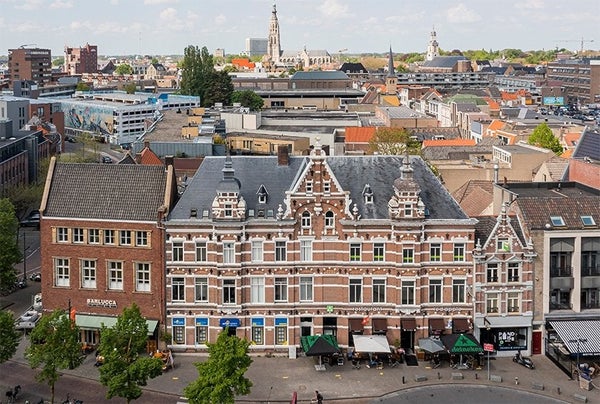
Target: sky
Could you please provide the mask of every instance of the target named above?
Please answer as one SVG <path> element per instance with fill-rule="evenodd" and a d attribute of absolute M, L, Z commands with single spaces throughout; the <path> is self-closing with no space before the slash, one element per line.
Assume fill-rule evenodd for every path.
<path fill-rule="evenodd" d="M 0 0 L 0 55 L 6 55 L 10 49 L 22 46 L 52 49 L 52 56 L 64 56 L 64 46 L 79 47 L 87 43 L 98 46 L 98 54 L 110 56 L 138 54 L 151 55 L 182 54 L 187 45 L 206 46 L 212 54 L 216 48 L 223 48 L 227 54 L 237 54 L 244 50 L 246 38 L 267 38 L 273 3 L 277 6 L 283 50 L 324 49 L 333 55 L 344 49 L 344 53 L 383 53 L 392 48 L 395 53 L 425 52 L 431 30 L 435 27 L 439 44 L 442 50 L 460 50 L 517 48 L 523 50 L 553 49 L 557 47 L 578 50 L 584 38 L 584 49 L 600 49 L 600 32 L 598 28 L 600 1 L 595 0 L 338 0 L 206 0 Z"/>

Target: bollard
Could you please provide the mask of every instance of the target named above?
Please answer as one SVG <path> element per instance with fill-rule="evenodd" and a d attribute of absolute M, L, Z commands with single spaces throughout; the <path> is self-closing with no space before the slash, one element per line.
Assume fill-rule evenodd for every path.
<path fill-rule="evenodd" d="M 438 381 L 440 378 L 441 380 L 441 377 L 440 372 L 437 372 Z"/>
<path fill-rule="evenodd" d="M 406 377 L 402 376 L 402 384 L 405 384 L 405 378 Z"/>
<path fill-rule="evenodd" d="M 518 385 L 519 384 L 519 380 L 518 377 L 515 377 L 515 384 Z"/>
<path fill-rule="evenodd" d="M 478 380 L 478 373 L 475 373 L 475 379 Z"/>
<path fill-rule="evenodd" d="M 557 394 L 560 395 L 561 395 L 561 391 L 560 387 L 557 387 Z"/>

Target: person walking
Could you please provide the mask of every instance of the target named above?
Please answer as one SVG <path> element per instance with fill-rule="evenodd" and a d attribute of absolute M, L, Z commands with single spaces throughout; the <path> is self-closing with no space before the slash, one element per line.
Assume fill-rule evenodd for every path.
<path fill-rule="evenodd" d="M 320 391 L 315 391 L 316 397 L 316 403 L 318 404 L 322 404 L 323 402 L 323 397 L 321 393 L 318 392 Z"/>

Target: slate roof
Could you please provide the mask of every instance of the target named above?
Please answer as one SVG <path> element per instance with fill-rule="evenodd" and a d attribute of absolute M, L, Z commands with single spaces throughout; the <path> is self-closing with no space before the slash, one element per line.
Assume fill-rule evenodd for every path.
<path fill-rule="evenodd" d="M 587 128 L 581 135 L 579 142 L 573 154 L 572 158 L 588 158 L 595 161 L 600 161 L 600 132 L 597 130 L 593 131 Z"/>
<path fill-rule="evenodd" d="M 427 127 L 423 128 L 407 128 L 411 136 L 416 136 L 417 140 L 421 142 L 427 139 L 435 139 L 441 136 L 445 139 L 454 139 L 460 137 L 460 129 L 457 127 Z"/>
<path fill-rule="evenodd" d="M 400 175 L 403 160 L 403 156 L 334 156 L 325 159 L 343 189 L 350 192 L 353 207 L 356 202 L 359 213 L 363 219 L 389 219 L 387 204 L 394 192 L 393 183 Z M 231 160 L 235 178 L 239 179 L 241 196 L 246 200 L 247 209 L 259 209 L 272 210 L 275 214 L 280 203 L 284 207 L 285 191 L 292 189 L 303 169 L 309 163 L 309 157 L 289 156 L 289 166 L 278 166 L 277 156 L 232 156 Z M 185 220 L 189 218 L 191 209 L 196 209 L 200 218 L 205 210 L 210 211 L 216 189 L 223 177 L 225 157 L 206 157 L 169 216 L 169 220 Z M 428 219 L 467 219 L 467 216 L 439 181 L 431 172 L 422 159 L 418 157 L 411 157 L 411 165 L 414 171 L 413 177 L 421 189 L 421 197 L 428 212 Z M 365 204 L 362 194 L 365 184 L 369 184 L 373 192 L 373 204 Z M 269 192 L 266 204 L 258 204 L 257 192 L 262 184 Z"/>
<path fill-rule="evenodd" d="M 117 221 L 156 221 L 158 209 L 164 204 L 167 176 L 165 169 L 161 166 L 146 166 L 130 164 L 101 164 L 57 163 L 52 176 L 44 217 L 51 217 L 112 220 Z"/>
<path fill-rule="evenodd" d="M 358 63 L 344 62 L 339 69 L 341 71 L 351 73 L 367 73 L 368 71 L 364 66 L 362 63 Z"/>
<path fill-rule="evenodd" d="M 482 246 L 488 239 L 492 233 L 496 225 L 498 218 L 494 216 L 479 216 L 474 218 L 478 220 L 478 222 L 475 226 L 475 242 L 481 242 Z M 523 246 L 527 246 L 527 241 L 525 237 L 521 227 L 516 217 L 509 215 L 510 219 L 510 225 L 513 229 L 517 237 L 520 241 Z"/>
<path fill-rule="evenodd" d="M 433 68 L 453 68 L 456 64 L 458 62 L 463 60 L 467 60 L 467 58 L 463 56 L 436 56 L 432 60 L 424 62 L 423 65 L 424 67 Z"/>
<path fill-rule="evenodd" d="M 472 146 L 457 146 L 435 147 L 429 147 L 422 149 L 422 155 L 425 160 L 439 160 L 462 159 L 468 159 L 470 154 L 483 154 L 492 152 L 492 145 L 482 145 L 484 146 L 478 145 Z"/>
<path fill-rule="evenodd" d="M 348 75 L 344 72 L 336 70 L 330 71 L 296 71 L 290 79 L 290 81 L 301 80 L 349 80 Z"/>

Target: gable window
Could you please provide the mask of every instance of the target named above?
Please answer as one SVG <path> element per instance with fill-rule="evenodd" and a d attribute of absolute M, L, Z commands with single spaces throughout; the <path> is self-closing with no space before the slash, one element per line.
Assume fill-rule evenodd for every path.
<path fill-rule="evenodd" d="M 465 301 L 465 287 L 466 281 L 463 279 L 453 279 L 453 292 L 452 299 L 453 303 L 464 303 Z"/>
<path fill-rule="evenodd" d="M 331 191 L 331 184 L 329 180 L 325 180 L 323 183 L 323 191 L 325 194 L 329 194 Z"/>
<path fill-rule="evenodd" d="M 194 298 L 196 302 L 208 302 L 209 298 L 208 291 L 208 277 L 195 277 L 195 294 Z"/>
<path fill-rule="evenodd" d="M 73 242 L 76 243 L 83 243 L 84 241 L 84 229 L 80 228 L 73 228 Z"/>
<path fill-rule="evenodd" d="M 559 227 L 563 227 L 566 225 L 562 216 L 551 216 L 550 219 L 552 226 Z"/>
<path fill-rule="evenodd" d="M 235 263 L 235 246 L 234 242 L 223 242 L 223 263 Z"/>
<path fill-rule="evenodd" d="M 378 243 L 374 243 L 373 250 L 373 261 L 378 261 L 376 262 L 384 261 L 385 253 L 385 244 L 382 242 L 376 242 Z"/>
<path fill-rule="evenodd" d="M 401 288 L 401 305 L 415 305 L 415 281 L 402 281 Z"/>
<path fill-rule="evenodd" d="M 361 261 L 361 244 L 359 243 L 350 243 L 350 261 Z"/>
<path fill-rule="evenodd" d="M 175 277 L 171 279 L 172 299 L 173 302 L 180 302 L 185 301 L 185 278 L 181 277 Z"/>
<path fill-rule="evenodd" d="M 362 302 L 362 279 L 358 278 L 353 278 L 349 279 L 349 302 L 352 303 L 358 303 Z"/>
<path fill-rule="evenodd" d="M 276 241 L 275 244 L 275 261 L 286 261 L 287 259 L 287 242 L 282 240 L 283 241 Z"/>
<path fill-rule="evenodd" d="M 325 214 L 325 227 L 328 228 L 333 228 L 334 226 L 334 213 L 331 211 L 327 211 Z"/>
<path fill-rule="evenodd" d="M 442 280 L 440 279 L 430 279 L 429 284 L 429 302 L 432 303 L 441 303 L 442 301 Z"/>
<path fill-rule="evenodd" d="M 81 260 L 80 262 L 81 266 L 82 288 L 96 288 L 96 260 Z"/>
<path fill-rule="evenodd" d="M 511 243 L 509 238 L 505 237 L 501 237 L 497 238 L 496 246 L 496 250 L 499 251 L 510 252 L 511 250 Z"/>
<path fill-rule="evenodd" d="M 520 267 L 520 263 L 516 262 L 509 262 L 507 265 L 507 278 L 508 282 L 519 282 Z"/>
<path fill-rule="evenodd" d="M 264 303 L 265 301 L 264 291 L 265 291 L 265 277 L 251 277 L 250 280 L 250 291 L 251 303 Z"/>
<path fill-rule="evenodd" d="M 224 217 L 229 218 L 231 218 L 233 215 L 233 209 L 232 204 L 228 203 L 227 203 L 225 204 L 224 205 Z"/>
<path fill-rule="evenodd" d="M 465 244 L 463 243 L 455 243 L 454 245 L 453 252 L 454 250 L 453 258 L 455 262 L 461 262 L 465 261 Z"/>
<path fill-rule="evenodd" d="M 63 258 L 56 258 L 54 261 L 55 286 L 64 287 L 70 287 L 69 259 Z"/>
<path fill-rule="evenodd" d="M 300 301 L 312 301 L 313 299 L 313 278 L 311 277 L 300 277 L 299 283 L 300 291 Z"/>
<path fill-rule="evenodd" d="M 405 203 L 404 206 L 404 216 L 407 217 L 412 217 L 413 213 L 412 204 L 408 203 Z"/>
<path fill-rule="evenodd" d="M 148 244 L 148 236 L 146 231 L 136 231 L 136 246 L 147 246 Z"/>
<path fill-rule="evenodd" d="M 131 245 L 132 241 L 132 237 L 131 232 L 130 230 L 121 230 L 120 233 L 120 245 Z"/>
<path fill-rule="evenodd" d="M 134 266 L 135 266 L 136 286 L 136 291 L 141 292 L 150 292 L 151 288 L 151 272 L 149 263 L 135 263 Z"/>
<path fill-rule="evenodd" d="M 437 262 L 441 261 L 441 244 L 439 243 L 434 243 L 430 245 L 430 261 L 433 262 Z"/>
<path fill-rule="evenodd" d="M 107 264 L 109 279 L 109 290 L 123 290 L 123 275 L 122 262 L 118 261 L 109 261 Z"/>
<path fill-rule="evenodd" d="M 373 193 L 372 189 L 369 184 L 366 184 L 363 189 L 363 192 L 362 192 L 364 199 L 365 204 L 372 204 L 373 202 Z"/>
<path fill-rule="evenodd" d="M 312 240 L 300 240 L 300 260 L 303 261 L 312 261 Z"/>
<path fill-rule="evenodd" d="M 494 283 L 499 281 L 498 278 L 498 263 L 488 263 L 487 266 L 486 277 L 486 281 L 489 283 Z"/>
<path fill-rule="evenodd" d="M 301 224 L 302 228 L 308 229 L 311 228 L 311 216 L 310 212 L 306 211 L 305 210 L 302 214 L 301 219 Z"/>
<path fill-rule="evenodd" d="M 172 261 L 183 261 L 184 259 L 184 248 L 183 241 L 173 241 L 172 244 Z"/>
<path fill-rule="evenodd" d="M 58 242 L 67 242 L 69 241 L 68 228 L 60 227 L 56 229 L 57 241 Z"/>
<path fill-rule="evenodd" d="M 386 280 L 384 279 L 373 279 L 372 284 L 373 295 L 372 299 L 373 303 L 385 303 L 386 301 Z"/>
<path fill-rule="evenodd" d="M 313 181 L 311 180 L 307 180 L 305 184 L 306 193 L 309 194 L 311 194 L 313 191 Z"/>
<path fill-rule="evenodd" d="M 274 280 L 274 302 L 287 302 L 288 298 L 288 282 L 287 278 L 283 277 L 276 277 Z"/>
<path fill-rule="evenodd" d="M 222 290 L 223 304 L 236 304 L 236 288 L 235 279 L 224 279 L 222 285 Z"/>
<path fill-rule="evenodd" d="M 263 241 L 261 240 L 252 240 L 251 245 L 251 261 L 254 262 L 262 262 L 263 260 Z"/>
<path fill-rule="evenodd" d="M 196 257 L 196 261 L 199 262 L 203 262 L 207 261 L 207 243 L 204 241 L 196 241 L 195 245 Z"/>
<path fill-rule="evenodd" d="M 403 248 L 403 263 L 414 263 L 414 249 L 412 248 Z"/>
<path fill-rule="evenodd" d="M 88 243 L 93 244 L 99 244 L 100 242 L 100 233 L 99 229 L 89 229 L 88 232 Z"/>
<path fill-rule="evenodd" d="M 104 244 L 110 245 L 114 245 L 115 243 L 115 230 L 105 229 L 104 231 L 103 229 L 104 240 Z"/>

